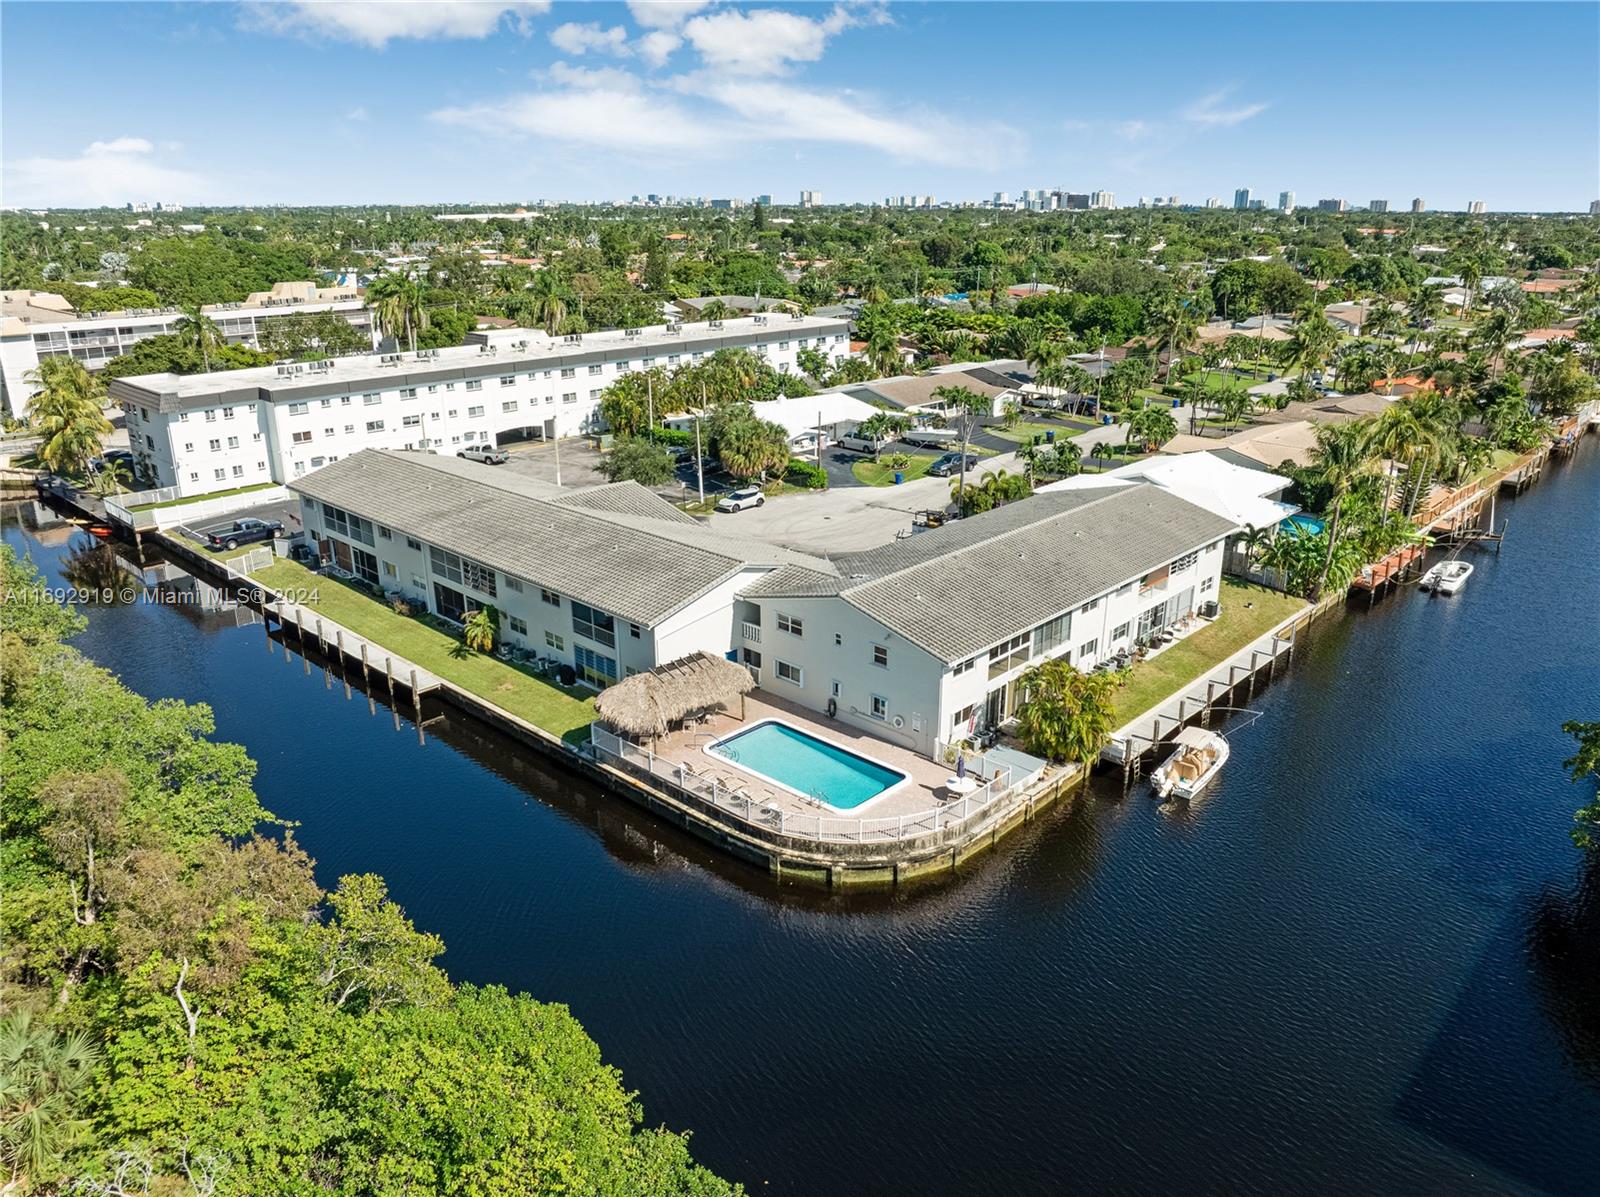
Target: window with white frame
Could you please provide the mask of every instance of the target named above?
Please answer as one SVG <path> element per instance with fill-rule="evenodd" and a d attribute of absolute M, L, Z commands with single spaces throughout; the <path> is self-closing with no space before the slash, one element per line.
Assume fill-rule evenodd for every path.
<path fill-rule="evenodd" d="M 992 679 L 1023 665 L 1031 658 L 1031 638 L 1029 633 L 1021 633 L 1007 641 L 988 650 L 988 676 Z"/>
<path fill-rule="evenodd" d="M 873 645 L 873 664 L 878 667 L 887 668 L 889 663 L 889 651 L 887 647 L 882 645 Z"/>
<path fill-rule="evenodd" d="M 1111 638 L 1112 642 L 1128 638 L 1131 628 L 1131 622 L 1124 622 L 1116 627 L 1113 631 Z"/>
<path fill-rule="evenodd" d="M 526 635 L 528 631 L 528 627 L 525 621 L 516 616 L 508 616 L 508 623 L 511 631 L 519 635 Z"/>
<path fill-rule="evenodd" d="M 870 715 L 875 720 L 882 721 L 887 720 L 889 712 L 889 703 L 886 697 L 874 694 L 870 701 Z"/>
<path fill-rule="evenodd" d="M 544 640 L 547 646 L 557 651 L 563 651 L 565 646 L 563 637 L 546 629 L 544 633 Z"/>
<path fill-rule="evenodd" d="M 385 421 L 380 420 L 366 422 L 366 431 L 369 433 L 382 432 L 385 428 Z"/>
<path fill-rule="evenodd" d="M 518 411 L 519 403 L 517 400 L 503 401 L 501 407 L 502 412 L 507 413 Z"/>
<path fill-rule="evenodd" d="M 523 591 L 523 583 L 518 579 L 509 575 L 502 575 L 502 579 L 505 586 L 508 591 L 520 593 Z"/>
<path fill-rule="evenodd" d="M 803 686 L 803 669 L 798 665 L 781 660 L 775 660 L 775 674 L 781 680 L 797 686 Z"/>
<path fill-rule="evenodd" d="M 1202 580 L 1199 587 L 1199 591 L 1204 594 L 1213 588 L 1215 582 L 1215 578 L 1209 576 Z"/>
<path fill-rule="evenodd" d="M 1198 552 L 1191 552 L 1173 562 L 1171 569 L 1171 573 L 1179 573 L 1195 565 L 1198 559 Z"/>
<path fill-rule="evenodd" d="M 780 612 L 776 616 L 777 630 L 799 637 L 803 637 L 803 621 L 800 617 L 796 617 Z"/>

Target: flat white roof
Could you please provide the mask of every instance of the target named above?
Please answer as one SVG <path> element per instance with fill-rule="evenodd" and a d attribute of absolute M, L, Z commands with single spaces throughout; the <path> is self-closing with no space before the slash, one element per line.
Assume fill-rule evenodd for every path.
<path fill-rule="evenodd" d="M 195 400 L 259 389 L 269 401 L 299 394 L 315 395 L 411 385 L 416 382 L 510 373 L 533 366 L 541 369 L 670 353 L 677 348 L 702 352 L 747 346 L 786 335 L 804 336 L 847 332 L 845 321 L 805 316 L 774 315 L 583 334 L 575 338 L 548 335 L 532 328 L 469 332 L 467 345 L 408 353 L 351 355 L 283 370 L 278 365 L 189 375 L 160 373 L 113 380 L 112 398 Z"/>
<path fill-rule="evenodd" d="M 1291 481 L 1283 476 L 1238 466 L 1203 451 L 1134 462 L 1105 473 L 1082 474 L 1039 488 L 1041 492 L 1047 491 L 1129 486 L 1148 481 L 1191 503 L 1232 522 L 1239 527 L 1271 527 L 1300 509 L 1268 497 L 1282 492 Z"/>

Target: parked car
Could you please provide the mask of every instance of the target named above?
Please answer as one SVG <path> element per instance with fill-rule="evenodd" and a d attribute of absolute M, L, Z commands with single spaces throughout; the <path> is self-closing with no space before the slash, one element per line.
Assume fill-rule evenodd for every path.
<path fill-rule="evenodd" d="M 962 454 L 958 452 L 947 453 L 936 459 L 927 472 L 931 475 L 942 477 L 948 477 L 960 473 L 962 469 Z M 965 468 L 970 471 L 977 467 L 979 459 L 976 454 L 966 454 L 965 459 Z"/>
<path fill-rule="evenodd" d="M 509 455 L 503 451 L 490 446 L 471 446 L 458 452 L 459 457 L 483 464 L 496 465 L 502 465 L 508 463 Z"/>
<path fill-rule="evenodd" d="M 852 434 L 848 434 L 839 438 L 838 445 L 845 450 L 860 453 L 870 453 L 875 454 L 881 451 L 883 447 L 890 443 L 893 438 L 874 438 L 864 437 Z"/>
<path fill-rule="evenodd" d="M 758 486 L 748 486 L 733 490 L 722 496 L 716 504 L 715 509 L 720 512 L 731 513 L 740 511 L 750 507 L 759 507 L 765 504 L 765 496 Z"/>
<path fill-rule="evenodd" d="M 212 549 L 225 548 L 231 550 L 242 544 L 271 540 L 283 536 L 283 525 L 277 521 L 266 521 L 250 518 L 236 521 L 229 527 L 209 531 L 205 534 L 207 543 Z"/>

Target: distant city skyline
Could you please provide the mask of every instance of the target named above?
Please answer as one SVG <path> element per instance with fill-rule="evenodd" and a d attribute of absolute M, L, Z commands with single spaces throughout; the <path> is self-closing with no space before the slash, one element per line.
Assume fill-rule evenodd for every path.
<path fill-rule="evenodd" d="M 1586 212 L 1600 189 L 1600 63 L 1582 54 L 1548 72 L 1506 71 L 1504 63 L 1546 58 L 1552 21 L 1586 45 L 1600 35 L 1600 7 L 1486 4 L 1384 5 L 1384 38 L 1422 46 L 1467 85 L 1447 88 L 1430 72 L 1399 72 L 1370 53 L 1371 25 L 1355 5 L 882 4 L 755 6 L 699 1 L 604 4 L 476 1 L 456 4 L 26 4 L 4 3 L 2 203 L 16 207 L 237 204 L 607 202 L 646 192 L 796 203 L 803 189 L 830 203 L 872 203 L 903 194 L 976 202 L 1039 188 L 1195 199 L 1233 194 L 1344 197 L 1354 209 L 1386 195 L 1392 211 L 1426 195 L 1429 210 Z M 1316 66 L 1285 70 L 1287 48 L 1314 45 L 1339 87 L 1314 87 Z M 1163 44 L 1182 48 L 1182 70 L 1164 69 L 1148 35 L 1158 14 Z M 1071 87 L 1054 85 L 1066 42 L 1102 47 L 1073 59 Z M 79 73 L 61 87 L 62 62 L 116 62 L 123 70 Z M 1354 103 L 1383 120 L 1348 121 L 1329 111 Z M 127 74 L 138 79 L 138 104 L 128 104 Z"/>

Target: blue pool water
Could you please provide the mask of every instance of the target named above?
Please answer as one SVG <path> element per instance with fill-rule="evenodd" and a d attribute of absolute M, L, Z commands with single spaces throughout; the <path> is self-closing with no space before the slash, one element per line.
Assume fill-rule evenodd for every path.
<path fill-rule="evenodd" d="M 1279 525 L 1284 531 L 1293 530 L 1303 534 L 1315 535 L 1322 532 L 1324 525 L 1323 521 L 1315 517 L 1303 514 L 1297 514 L 1286 518 Z"/>
<path fill-rule="evenodd" d="M 854 809 L 902 781 L 906 775 L 779 722 L 767 721 L 712 743 L 707 751 L 783 786 L 818 799 L 838 809 Z"/>

